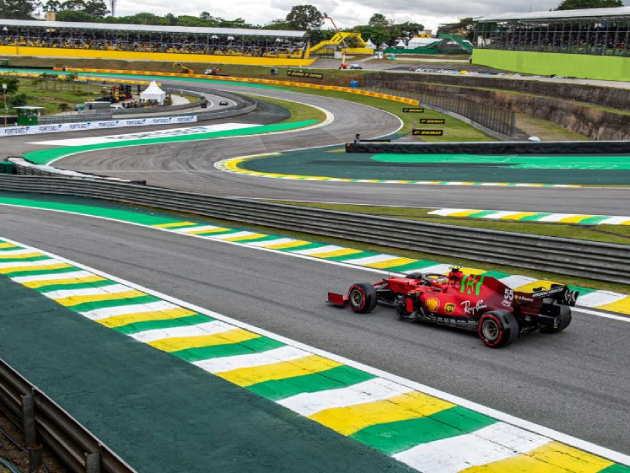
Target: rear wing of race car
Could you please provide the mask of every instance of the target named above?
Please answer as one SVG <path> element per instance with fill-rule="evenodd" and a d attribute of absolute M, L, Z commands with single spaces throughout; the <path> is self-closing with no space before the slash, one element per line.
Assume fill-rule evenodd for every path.
<path fill-rule="evenodd" d="M 576 305 L 576 302 L 579 295 L 579 291 L 570 290 L 566 285 L 553 285 L 549 290 L 535 290 L 531 296 L 534 299 L 539 299 L 552 298 L 558 304 L 572 307 Z"/>

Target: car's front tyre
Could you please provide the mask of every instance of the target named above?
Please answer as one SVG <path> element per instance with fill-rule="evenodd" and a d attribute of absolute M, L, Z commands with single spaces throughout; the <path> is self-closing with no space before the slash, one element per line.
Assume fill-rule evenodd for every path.
<path fill-rule="evenodd" d="M 348 294 L 348 300 L 350 307 L 354 312 L 361 313 L 369 313 L 377 306 L 377 296 L 376 291 L 373 285 L 368 283 L 357 283 L 350 287 Z"/>

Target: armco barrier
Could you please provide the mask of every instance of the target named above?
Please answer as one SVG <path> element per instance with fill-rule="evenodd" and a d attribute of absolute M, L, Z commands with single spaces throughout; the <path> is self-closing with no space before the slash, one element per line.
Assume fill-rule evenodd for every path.
<path fill-rule="evenodd" d="M 18 425 L 22 425 L 27 450 L 30 458 L 28 471 L 44 471 L 41 465 L 41 449 L 37 444 L 42 441 L 67 467 L 72 473 L 135 473 L 134 469 L 127 464 L 71 416 L 33 385 L 0 359 L 0 404 L 8 416 Z"/>
<path fill-rule="evenodd" d="M 479 142 L 457 143 L 393 143 L 389 144 L 362 142 L 346 143 L 346 152 L 353 153 L 386 153 L 409 154 L 460 154 L 483 155 L 504 155 L 583 154 L 630 154 L 630 141 L 599 141 L 595 142 L 579 141 L 577 142 Z"/>
<path fill-rule="evenodd" d="M 427 253 L 520 267 L 617 283 L 630 284 L 630 276 L 627 271 L 630 261 L 630 246 L 454 226 L 327 210 L 307 208 L 231 198 L 224 198 L 160 188 L 117 183 L 56 177 L 12 176 L 0 176 L 0 191 L 70 195 L 102 199 L 189 213 L 243 223 L 267 226 L 308 233 Z"/>
<path fill-rule="evenodd" d="M 255 78 L 219 77 L 209 75 L 170 73 L 151 71 L 134 71 L 101 69 L 68 68 L 64 69 L 69 72 L 90 73 L 106 73 L 128 75 L 144 75 L 183 78 L 194 78 L 210 80 L 218 80 L 225 81 L 287 86 L 332 91 L 339 91 L 359 95 L 366 96 L 399 102 L 416 106 L 420 103 L 416 100 L 402 97 L 346 87 L 320 85 L 316 84 L 275 80 Z"/>

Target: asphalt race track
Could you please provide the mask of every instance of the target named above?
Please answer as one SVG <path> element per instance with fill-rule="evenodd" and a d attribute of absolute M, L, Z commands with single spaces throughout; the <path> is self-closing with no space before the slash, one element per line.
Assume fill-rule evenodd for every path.
<path fill-rule="evenodd" d="M 0 207 L 0 225 L 4 237 L 37 247 L 296 340 L 367 364 L 626 454 L 630 453 L 630 412 L 627 408 L 627 394 L 630 390 L 630 378 L 619 375 L 627 371 L 630 353 L 627 341 L 630 334 L 630 323 L 602 318 L 576 311 L 573 325 L 560 335 L 531 334 L 500 353 L 484 347 L 475 334 L 427 325 L 414 325 L 398 321 L 391 309 L 380 307 L 373 314 L 363 316 L 328 306 L 325 302 L 326 290 L 345 290 L 351 283 L 375 279 L 374 273 L 211 241 L 96 219 L 37 210 Z"/>
<path fill-rule="evenodd" d="M 336 144 L 352 140 L 357 132 L 367 139 L 396 132 L 401 123 L 391 115 L 363 105 L 320 96 L 270 89 L 208 84 L 210 88 L 295 100 L 326 109 L 335 116 L 335 121 L 323 127 L 291 133 L 155 146 L 135 147 L 132 152 L 124 149 L 71 156 L 60 161 L 55 165 L 65 168 L 131 179 L 146 179 L 149 184 L 216 195 L 287 200 L 318 201 L 401 206 L 468 208 L 472 207 L 497 210 L 516 210 L 616 215 L 625 214 L 630 204 L 630 189 L 618 188 L 536 188 L 501 188 L 483 187 L 396 185 L 378 184 L 378 192 L 374 184 L 297 181 L 256 178 L 223 172 L 214 168 L 214 163 L 226 158 Z M 41 146 L 23 145 L 36 140 L 31 138 L 6 141 L 12 153 L 41 148 Z M 272 120 L 273 114 L 266 113 L 234 118 L 232 122 Z M 185 83 L 171 82 L 175 86 L 185 86 Z M 203 83 L 194 83 L 198 88 Z"/>

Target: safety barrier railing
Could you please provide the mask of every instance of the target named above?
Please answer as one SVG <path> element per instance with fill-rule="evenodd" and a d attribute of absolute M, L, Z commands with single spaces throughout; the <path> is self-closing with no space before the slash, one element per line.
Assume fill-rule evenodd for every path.
<path fill-rule="evenodd" d="M 28 455 L 28 472 L 43 472 L 43 455 L 42 442 L 72 473 L 135 473 L 134 469 L 126 463 L 70 415 L 35 386 L 9 366 L 4 360 L 0 359 L 0 409 L 23 431 L 24 447 Z"/>
<path fill-rule="evenodd" d="M 4 191 L 70 195 L 108 200 L 189 213 L 241 223 L 259 225 L 325 236 L 426 253 L 531 269 L 616 283 L 630 284 L 630 276 L 627 271 L 630 261 L 630 246 L 589 241 L 489 230 L 368 215 L 205 195 L 148 186 L 70 178 L 0 175 L 0 190 Z"/>

